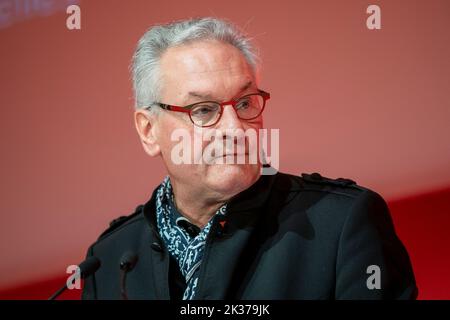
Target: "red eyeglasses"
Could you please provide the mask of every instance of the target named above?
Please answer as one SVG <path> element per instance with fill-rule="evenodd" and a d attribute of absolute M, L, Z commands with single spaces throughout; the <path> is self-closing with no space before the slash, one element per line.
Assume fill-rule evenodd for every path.
<path fill-rule="evenodd" d="M 157 102 L 153 104 L 158 106 L 166 110 L 178 112 L 188 113 L 193 124 L 200 127 L 209 127 L 218 123 L 223 113 L 223 109 L 225 105 L 232 105 L 239 119 L 246 120 L 250 120 L 258 118 L 264 110 L 266 102 L 270 98 L 270 94 L 262 90 L 258 90 L 258 93 L 249 94 L 236 99 L 224 102 L 208 101 L 199 102 L 192 104 L 183 107 L 165 104 Z M 150 105 L 145 109 L 151 109 Z"/>

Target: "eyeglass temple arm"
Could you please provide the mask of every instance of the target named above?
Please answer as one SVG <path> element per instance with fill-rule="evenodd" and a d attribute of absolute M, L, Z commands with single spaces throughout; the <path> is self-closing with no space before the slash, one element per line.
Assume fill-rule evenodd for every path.
<path fill-rule="evenodd" d="M 190 112 L 189 109 L 184 108 L 179 106 L 170 105 L 161 103 L 154 103 L 152 104 L 160 107 L 165 110 L 169 110 L 172 111 L 188 113 Z M 152 107 L 150 106 L 146 108 L 149 109 Z"/>

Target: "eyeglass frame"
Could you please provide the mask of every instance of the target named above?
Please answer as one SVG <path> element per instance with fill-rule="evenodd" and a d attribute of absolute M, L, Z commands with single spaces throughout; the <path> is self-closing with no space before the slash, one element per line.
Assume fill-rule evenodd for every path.
<path fill-rule="evenodd" d="M 175 105 L 165 104 L 159 102 L 155 102 L 145 108 L 148 110 L 154 105 L 158 106 L 165 110 L 177 112 L 188 113 L 190 119 L 192 123 L 196 126 L 205 128 L 213 126 L 217 124 L 220 120 L 222 116 L 224 109 L 224 105 L 231 105 L 236 112 L 239 119 L 244 120 L 252 120 L 258 118 L 263 112 L 265 108 L 266 101 L 270 99 L 270 93 L 267 92 L 260 89 L 259 88 L 257 93 L 248 94 L 238 98 L 223 102 L 211 101 L 202 101 L 190 104 L 184 107 Z M 191 111 L 193 106 L 204 103 L 214 103 L 219 104 L 220 108 L 219 116 L 216 121 L 212 124 L 204 126 L 201 126 L 195 123 L 191 115 Z M 234 106 L 242 99 L 253 95 L 260 95 L 263 99 L 263 105 L 260 112 L 257 116 L 247 119 L 241 118 Z"/>

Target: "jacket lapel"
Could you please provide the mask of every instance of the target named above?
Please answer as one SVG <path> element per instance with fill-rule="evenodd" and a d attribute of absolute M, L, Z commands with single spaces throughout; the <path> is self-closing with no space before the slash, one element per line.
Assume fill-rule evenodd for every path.
<path fill-rule="evenodd" d="M 156 192 L 156 188 L 150 200 L 144 205 L 143 210 L 144 221 L 142 231 L 136 242 L 136 249 L 139 259 L 134 270 L 129 273 L 127 277 L 127 290 L 129 299 L 149 299 L 166 300 L 170 299 L 168 282 L 169 262 L 169 254 L 160 238 L 156 228 L 155 200 Z"/>

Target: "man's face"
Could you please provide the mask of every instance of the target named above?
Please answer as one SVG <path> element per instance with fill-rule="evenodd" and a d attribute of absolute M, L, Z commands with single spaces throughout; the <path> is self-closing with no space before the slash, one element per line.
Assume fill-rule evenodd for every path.
<path fill-rule="evenodd" d="M 203 101 L 214 101 L 221 102 L 239 98 L 245 95 L 257 92 L 256 80 L 251 68 L 240 51 L 233 46 L 217 41 L 200 41 L 168 49 L 162 57 L 160 67 L 162 83 L 161 82 L 160 102 L 171 105 L 184 106 Z M 196 190 L 200 189 L 214 197 L 229 197 L 246 189 L 258 179 L 260 172 L 260 163 L 250 164 L 246 155 L 245 164 L 232 163 L 226 165 L 227 157 L 236 160 L 235 155 L 230 155 L 230 150 L 225 145 L 230 138 L 224 135 L 224 148 L 222 164 L 206 163 L 196 164 L 192 162 L 206 158 L 205 149 L 209 147 L 209 151 L 216 141 L 203 141 L 200 148 L 194 148 L 194 139 L 202 140 L 201 128 L 194 126 L 187 113 L 161 110 L 154 124 L 155 140 L 159 147 L 160 152 L 171 178 L 182 185 L 192 186 Z M 224 132 L 230 129 L 238 129 L 242 130 L 253 129 L 257 132 L 262 126 L 262 117 L 252 120 L 240 120 L 231 105 L 225 105 L 219 122 L 207 130 L 218 129 Z M 175 164 L 172 158 L 172 150 L 180 141 L 172 141 L 171 136 L 175 129 L 182 129 L 189 133 L 191 140 L 191 164 Z M 249 151 L 247 144 L 246 153 Z"/>

